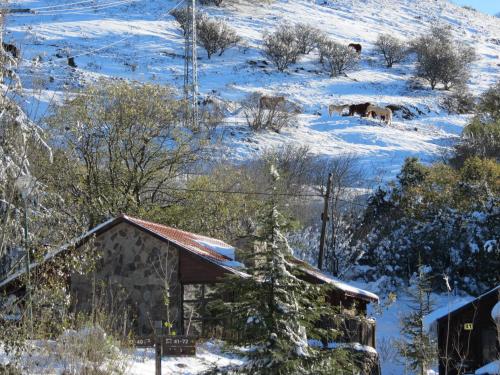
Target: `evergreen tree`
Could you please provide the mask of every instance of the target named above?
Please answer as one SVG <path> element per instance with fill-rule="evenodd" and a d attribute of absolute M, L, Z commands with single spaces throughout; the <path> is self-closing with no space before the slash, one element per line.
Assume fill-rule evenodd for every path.
<path fill-rule="evenodd" d="M 400 343 L 399 347 L 400 355 L 408 360 L 411 368 L 422 375 L 426 374 L 426 370 L 435 357 L 436 352 L 435 345 L 425 330 L 423 324 L 423 318 L 433 310 L 433 303 L 430 297 L 431 290 L 431 281 L 428 274 L 429 268 L 420 264 L 418 272 L 412 279 L 409 291 L 410 300 L 409 305 L 411 311 L 402 318 L 402 327 L 401 332 L 404 338 Z"/>
<path fill-rule="evenodd" d="M 319 328 L 317 322 L 332 315 L 332 306 L 325 302 L 327 291 L 326 287 L 310 284 L 297 277 L 297 268 L 292 260 L 290 247 L 280 229 L 285 225 L 284 219 L 278 210 L 278 184 L 279 176 L 275 168 L 271 166 L 271 172 L 273 183 L 270 198 L 265 206 L 256 238 L 257 250 L 253 258 L 253 265 L 245 270 L 250 276 L 245 278 L 231 276 L 231 280 L 221 284 L 220 295 L 231 296 L 231 301 L 216 300 L 209 308 L 219 317 L 225 317 L 239 337 L 232 341 L 239 344 L 245 343 L 250 345 L 251 350 L 244 353 L 249 357 L 249 361 L 238 367 L 233 366 L 215 369 L 212 373 L 221 374 L 311 374 L 335 374 L 352 367 L 344 350 L 329 351 L 311 347 L 308 342 L 308 336 L 324 342 L 332 341 L 335 337 L 336 331 Z"/>

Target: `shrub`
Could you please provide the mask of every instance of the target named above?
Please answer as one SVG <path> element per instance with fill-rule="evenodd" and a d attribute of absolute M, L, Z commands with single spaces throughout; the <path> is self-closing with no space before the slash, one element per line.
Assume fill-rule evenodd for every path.
<path fill-rule="evenodd" d="M 500 81 L 491 87 L 484 93 L 481 96 L 477 107 L 477 111 L 483 122 L 496 121 L 500 120 Z"/>
<path fill-rule="evenodd" d="M 450 114 L 465 114 L 473 112 L 475 108 L 475 101 L 474 96 L 469 93 L 465 88 L 453 91 L 451 94 L 444 97 L 441 102 L 441 106 Z"/>
<path fill-rule="evenodd" d="M 330 75 L 330 76 L 335 77 L 355 68 L 359 60 L 359 57 L 355 50 L 345 45 L 340 44 L 330 39 L 325 39 L 320 46 L 320 54 L 323 58 L 323 65 Z"/>
<path fill-rule="evenodd" d="M 210 5 L 221 6 L 224 0 L 200 0 L 200 3 L 203 5 Z"/>
<path fill-rule="evenodd" d="M 274 103 L 266 108 L 261 105 L 261 94 L 255 93 L 249 96 L 243 104 L 244 112 L 247 122 L 251 129 L 255 131 L 269 129 L 279 133 L 282 128 L 284 127 L 293 125 L 296 121 L 296 116 L 299 110 L 295 105 L 286 101 L 281 101 Z"/>
<path fill-rule="evenodd" d="M 403 61 L 407 54 L 407 49 L 404 43 L 399 39 L 388 34 L 382 34 L 378 36 L 375 45 L 377 49 L 383 56 L 387 67 L 390 68 L 396 63 Z"/>
<path fill-rule="evenodd" d="M 429 33 L 418 37 L 413 43 L 413 49 L 417 55 L 417 61 L 416 76 L 429 82 L 433 90 L 439 83 L 443 84 L 445 91 L 456 85 L 464 84 L 467 80 L 470 72 L 470 66 L 476 58 L 474 48 L 460 44 L 453 39 L 449 29 L 440 27 L 435 27 Z"/>
<path fill-rule="evenodd" d="M 299 47 L 293 28 L 289 25 L 285 24 L 281 24 L 274 33 L 267 33 L 264 35 L 263 48 L 263 54 L 275 64 L 278 70 L 282 72 L 288 68 L 290 64 L 295 63 L 300 53 Z"/>
<path fill-rule="evenodd" d="M 302 23 L 297 23 L 294 27 L 295 36 L 297 44 L 298 49 L 301 54 L 309 54 L 316 46 L 317 36 L 320 32 L 318 29 L 306 24 Z"/>
<path fill-rule="evenodd" d="M 231 27 L 225 21 L 211 19 L 205 15 L 202 15 L 197 22 L 197 41 L 206 51 L 209 60 L 214 53 L 219 52 L 219 57 L 223 54 L 225 50 L 237 44 L 241 39 Z"/>

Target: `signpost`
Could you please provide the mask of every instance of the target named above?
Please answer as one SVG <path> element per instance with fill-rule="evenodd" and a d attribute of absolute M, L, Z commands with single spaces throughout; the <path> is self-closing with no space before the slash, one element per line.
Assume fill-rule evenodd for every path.
<path fill-rule="evenodd" d="M 161 356 L 196 356 L 196 338 L 189 336 L 166 336 L 162 334 L 162 321 L 154 321 L 155 334 L 152 336 L 135 338 L 135 346 L 138 348 L 155 348 L 155 375 L 161 375 Z"/>
<path fill-rule="evenodd" d="M 168 356 L 196 356 L 196 340 L 194 337 L 184 336 L 168 336 L 163 338 L 162 342 L 163 350 L 163 355 Z"/>
<path fill-rule="evenodd" d="M 472 331 L 473 329 L 473 323 L 465 323 L 464 326 L 464 330 L 468 331 Z"/>

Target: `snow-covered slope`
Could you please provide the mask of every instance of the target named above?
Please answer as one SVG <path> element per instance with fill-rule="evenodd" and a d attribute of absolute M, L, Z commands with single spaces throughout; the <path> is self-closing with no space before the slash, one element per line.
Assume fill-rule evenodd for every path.
<path fill-rule="evenodd" d="M 480 59 L 474 65 L 470 88 L 475 93 L 479 93 L 500 78 L 500 19 L 459 7 L 443 0 L 276 0 L 268 4 L 248 5 L 242 0 L 239 4 L 224 8 L 211 7 L 203 9 L 214 16 L 223 18 L 235 28 L 245 41 L 247 48 L 234 48 L 209 60 L 200 48 L 200 91 L 204 94 L 216 93 L 230 104 L 231 113 L 224 128 L 223 146 L 227 158 L 238 161 L 246 160 L 265 148 L 286 143 L 309 146 L 315 154 L 328 157 L 344 154 L 356 154 L 372 177 L 384 173 L 384 177 L 395 175 L 405 157 L 415 155 L 427 162 L 439 156 L 454 140 L 468 120 L 468 116 L 449 116 L 439 108 L 440 93 L 427 90 L 410 91 L 407 84 L 412 72 L 411 62 L 387 70 L 373 51 L 373 44 L 378 34 L 382 32 L 409 39 L 437 24 L 447 24 L 453 27 L 457 38 L 476 47 Z M 103 76 L 172 84 L 180 88 L 183 81 L 183 38 L 180 30 L 168 11 L 178 4 L 177 0 L 23 0 L 13 2 L 15 7 L 36 9 L 36 14 L 11 14 L 7 20 L 7 40 L 21 44 L 23 59 L 21 70 L 24 86 L 29 89 L 25 103 L 34 118 L 42 116 L 50 102 L 62 99 L 65 88 L 72 88 Z M 348 77 L 332 78 L 321 72 L 315 52 L 303 58 L 286 73 L 280 73 L 260 62 L 263 58 L 259 50 L 264 30 L 273 30 L 281 21 L 304 22 L 319 27 L 336 40 L 344 43 L 357 42 L 363 45 L 363 60 L 358 70 L 349 73 Z M 285 129 L 279 134 L 268 132 L 253 134 L 246 127 L 238 102 L 253 91 L 271 94 L 282 94 L 303 108 L 298 127 Z M 325 108 L 329 103 L 348 104 L 368 101 L 384 105 L 393 104 L 405 105 L 420 113 L 410 121 L 397 116 L 392 126 L 381 125 L 377 121 L 350 117 L 329 117 Z M 74 55 L 78 68 L 74 70 L 67 66 L 67 53 Z"/>

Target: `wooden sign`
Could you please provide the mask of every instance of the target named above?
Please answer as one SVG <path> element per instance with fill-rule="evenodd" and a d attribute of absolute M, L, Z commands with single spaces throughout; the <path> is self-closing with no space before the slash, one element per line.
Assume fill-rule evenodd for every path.
<path fill-rule="evenodd" d="M 472 331 L 473 329 L 473 323 L 465 323 L 464 326 L 464 330 L 468 331 Z"/>
<path fill-rule="evenodd" d="M 154 337 L 140 337 L 135 339 L 135 346 L 138 348 L 151 348 L 155 346 L 155 341 Z"/>
<path fill-rule="evenodd" d="M 196 338 L 189 336 L 168 336 L 162 338 L 162 351 L 164 356 L 196 356 Z"/>

